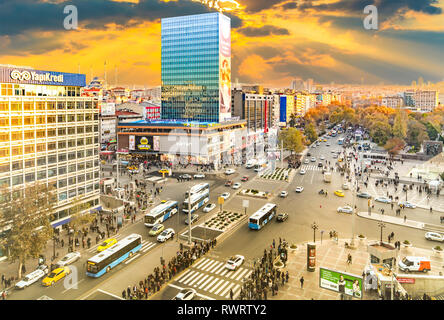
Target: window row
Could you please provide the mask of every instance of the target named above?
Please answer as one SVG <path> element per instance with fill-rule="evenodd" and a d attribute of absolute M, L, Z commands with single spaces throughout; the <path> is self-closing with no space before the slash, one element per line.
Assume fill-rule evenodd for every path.
<path fill-rule="evenodd" d="M 55 168 L 37 172 L 37 174 L 33 173 L 28 173 L 24 175 L 20 175 L 12 176 L 12 180 L 9 177 L 5 178 L 0 178 L 0 187 L 7 187 L 21 185 L 21 184 L 34 182 L 37 180 L 44 180 L 48 178 L 55 177 L 57 176 L 57 172 Z M 56 187 L 60 188 L 65 187 L 69 185 L 73 185 L 87 181 L 99 178 L 100 175 L 98 171 L 92 173 L 87 173 L 82 175 L 78 175 L 67 179 L 62 179 L 58 180 Z"/>
<path fill-rule="evenodd" d="M 0 101 L 0 111 L 32 111 L 36 110 L 38 111 L 51 110 L 82 109 L 98 109 L 98 101 L 35 101 L 13 102 L 10 103 L 6 101 Z"/>
<path fill-rule="evenodd" d="M 0 127 L 20 126 L 25 125 L 43 125 L 47 123 L 50 124 L 70 122 L 74 122 L 89 121 L 98 120 L 99 117 L 97 113 L 90 113 L 86 114 L 76 114 L 62 115 L 52 115 L 26 116 L 22 116 L 2 117 L 0 119 Z"/>

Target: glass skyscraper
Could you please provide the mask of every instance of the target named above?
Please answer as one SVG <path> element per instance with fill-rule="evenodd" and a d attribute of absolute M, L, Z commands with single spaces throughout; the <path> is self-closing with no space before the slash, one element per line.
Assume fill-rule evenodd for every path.
<path fill-rule="evenodd" d="M 161 19 L 162 35 L 162 119 L 169 120 L 207 122 L 219 123 L 225 121 L 231 117 L 231 22 L 229 18 L 220 13 L 204 14 Z"/>

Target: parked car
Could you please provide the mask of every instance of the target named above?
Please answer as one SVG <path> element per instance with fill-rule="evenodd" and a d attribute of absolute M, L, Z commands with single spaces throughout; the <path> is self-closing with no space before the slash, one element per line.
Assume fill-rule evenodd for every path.
<path fill-rule="evenodd" d="M 279 213 L 276 218 L 277 221 L 282 222 L 283 222 L 288 219 L 288 213 Z"/>
<path fill-rule="evenodd" d="M 297 186 L 299 187 L 296 187 L 295 191 L 298 193 L 303 193 L 301 192 L 305 189 L 301 186 Z"/>
<path fill-rule="evenodd" d="M 204 179 L 205 178 L 205 174 L 196 174 L 192 177 L 194 177 L 194 179 Z"/>
<path fill-rule="evenodd" d="M 425 237 L 427 240 L 434 241 L 444 242 L 444 235 L 434 232 L 427 232 L 425 235 Z"/>
<path fill-rule="evenodd" d="M 102 244 L 101 245 L 97 247 L 97 251 L 100 252 L 105 250 L 109 248 L 118 242 L 117 241 L 115 238 L 112 238 L 104 240 Z"/>
<path fill-rule="evenodd" d="M 37 269 L 28 274 L 20 281 L 16 283 L 15 288 L 19 289 L 23 289 L 27 287 L 36 282 L 45 276 L 46 274 L 43 270 Z"/>
<path fill-rule="evenodd" d="M 71 273 L 71 272 L 70 268 L 65 266 L 66 267 L 62 267 L 54 269 L 49 275 L 42 280 L 42 285 L 45 286 L 51 286 L 55 283 L 62 279 L 67 275 Z"/>
<path fill-rule="evenodd" d="M 191 300 L 195 297 L 197 293 L 195 289 L 190 288 L 186 288 L 179 291 L 179 293 L 171 300 Z"/>
<path fill-rule="evenodd" d="M 353 212 L 353 208 L 350 206 L 345 206 L 343 207 L 338 207 L 337 210 L 338 213 L 345 213 L 352 214 Z"/>
<path fill-rule="evenodd" d="M 286 191 L 282 191 L 281 190 L 280 197 L 285 198 L 288 196 L 288 192 Z"/>
<path fill-rule="evenodd" d="M 81 256 L 80 252 L 73 252 L 66 254 L 61 260 L 56 263 L 56 266 L 59 268 L 66 266 L 73 263 L 78 260 L 79 260 Z"/>
<path fill-rule="evenodd" d="M 199 215 L 197 214 L 192 214 L 191 217 L 191 224 L 192 224 L 197 221 L 199 220 Z M 185 224 L 187 225 L 189 224 L 188 217 L 185 221 Z"/>
<path fill-rule="evenodd" d="M 234 183 L 232 187 L 234 189 L 239 189 L 241 187 L 241 183 L 237 182 L 238 183 Z"/>
<path fill-rule="evenodd" d="M 175 234 L 174 230 L 171 228 L 169 228 L 165 230 L 159 235 L 158 234 L 157 241 L 162 243 L 170 239 L 173 239 Z"/>
<path fill-rule="evenodd" d="M 225 172 L 226 175 L 230 175 L 235 173 L 236 171 L 233 169 L 227 169 Z"/>
<path fill-rule="evenodd" d="M 207 204 L 204 208 L 203 211 L 203 212 L 207 213 L 213 210 L 216 206 L 216 204 L 212 203 Z"/>
<path fill-rule="evenodd" d="M 160 224 L 155 224 L 152 228 L 149 233 L 149 236 L 154 236 L 158 235 L 165 229 L 164 225 Z"/>
<path fill-rule="evenodd" d="M 225 268 L 233 271 L 235 270 L 242 265 L 245 259 L 244 256 L 240 255 L 235 255 L 229 259 L 225 265 Z"/>

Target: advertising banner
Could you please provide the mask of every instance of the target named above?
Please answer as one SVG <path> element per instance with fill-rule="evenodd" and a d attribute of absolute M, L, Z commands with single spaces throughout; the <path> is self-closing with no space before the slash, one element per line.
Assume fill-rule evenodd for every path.
<path fill-rule="evenodd" d="M 350 296 L 355 298 L 362 299 L 362 285 L 363 279 L 359 276 L 320 267 L 320 271 L 319 284 L 321 288 L 330 290 Z"/>
<path fill-rule="evenodd" d="M 158 152 L 159 150 L 160 152 L 160 137 L 158 136 L 153 136 L 153 150 Z"/>
<path fill-rule="evenodd" d="M 130 135 L 129 138 L 129 150 L 134 151 L 135 149 L 135 137 L 134 135 Z"/>
<path fill-rule="evenodd" d="M 153 140 L 154 140 L 152 136 L 136 136 L 135 141 L 135 150 L 141 152 L 153 152 L 157 150 L 154 150 L 154 144 Z"/>
<path fill-rule="evenodd" d="M 219 122 L 223 122 L 230 118 L 231 118 L 231 19 L 221 14 L 219 17 L 219 41 L 220 49 L 219 74 L 220 108 L 220 117 Z"/>
<path fill-rule="evenodd" d="M 0 83 L 34 84 L 41 85 L 73 86 L 79 86 L 83 87 L 86 86 L 86 76 L 83 74 L 63 73 L 63 72 L 46 71 L 31 69 L 16 67 L 0 67 Z"/>
<path fill-rule="evenodd" d="M 100 111 L 102 116 L 108 116 L 115 115 L 115 103 L 103 102 L 101 102 L 100 105 Z"/>

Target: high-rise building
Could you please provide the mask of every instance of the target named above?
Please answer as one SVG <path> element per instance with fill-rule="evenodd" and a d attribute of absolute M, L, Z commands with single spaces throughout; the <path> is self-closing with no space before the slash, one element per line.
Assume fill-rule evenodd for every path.
<path fill-rule="evenodd" d="M 420 90 L 412 91 L 414 90 L 409 90 L 404 93 L 404 103 L 407 108 L 414 111 L 423 112 L 429 112 L 434 110 L 438 105 L 438 101 L 439 93 L 434 90 Z"/>
<path fill-rule="evenodd" d="M 167 18 L 161 20 L 162 46 L 162 119 L 167 120 L 209 122 L 218 123 L 223 122 L 231 118 L 231 19 L 220 13 L 208 13 L 204 14 Z"/>
<path fill-rule="evenodd" d="M 301 78 L 297 78 L 293 80 L 291 84 L 291 89 L 295 91 L 300 91 L 304 90 L 304 82 Z"/>
<path fill-rule="evenodd" d="M 0 66 L 0 185 L 17 190 L 37 181 L 54 186 L 57 191 L 57 204 L 55 214 L 50 217 L 51 225 L 55 227 L 66 224 L 70 218 L 70 212 L 74 198 L 79 198 L 80 202 L 88 203 L 91 209 L 99 206 L 100 188 L 99 145 L 99 111 L 97 97 L 81 97 L 81 88 L 86 85 L 85 75 L 37 70 L 27 67 L 7 66 Z"/>

